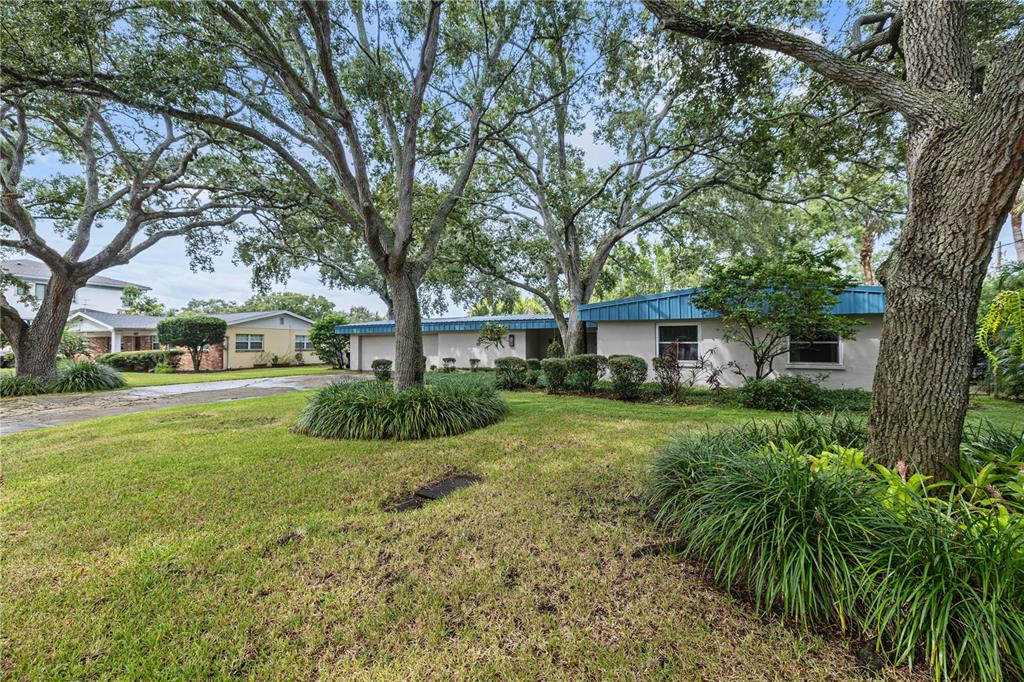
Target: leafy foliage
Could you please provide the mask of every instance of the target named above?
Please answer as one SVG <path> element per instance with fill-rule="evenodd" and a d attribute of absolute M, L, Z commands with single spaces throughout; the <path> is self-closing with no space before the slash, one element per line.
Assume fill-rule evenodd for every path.
<path fill-rule="evenodd" d="M 546 358 L 564 358 L 564 349 L 561 342 L 557 337 L 548 344 L 546 351 Z"/>
<path fill-rule="evenodd" d="M 66 359 L 72 359 L 87 352 L 87 346 L 84 336 L 77 332 L 66 328 L 62 333 L 60 344 L 58 352 L 59 357 Z"/>
<path fill-rule="evenodd" d="M 613 392 L 616 397 L 623 400 L 632 400 L 638 395 L 640 388 L 647 378 L 647 364 L 642 358 L 630 355 L 619 355 L 609 358 L 608 365 L 611 377 Z"/>
<path fill-rule="evenodd" d="M 821 408 L 825 402 L 823 389 L 814 381 L 807 377 L 796 375 L 786 375 L 773 379 L 749 379 L 739 390 L 741 404 L 745 407 L 777 411 L 812 410 Z"/>
<path fill-rule="evenodd" d="M 500 421 L 507 413 L 507 404 L 492 388 L 481 383 L 440 383 L 394 392 L 389 384 L 384 382 L 337 382 L 318 391 L 300 415 L 296 425 L 297 432 L 318 437 L 379 440 L 411 440 L 455 435 Z"/>
<path fill-rule="evenodd" d="M 56 376 L 47 386 L 49 392 L 62 393 L 94 391 L 118 388 L 125 386 L 125 381 L 119 372 L 109 366 L 88 360 L 77 361 L 73 360 L 62 364 L 58 369 Z"/>
<path fill-rule="evenodd" d="M 123 371 L 147 372 L 154 370 L 157 365 L 162 364 L 177 366 L 178 361 L 183 354 L 183 351 L 171 349 L 166 350 L 132 351 L 102 354 L 94 358 L 95 362 L 107 365 Z"/>
<path fill-rule="evenodd" d="M 371 369 L 377 381 L 384 382 L 390 381 L 392 376 L 392 361 L 388 359 L 379 359 L 372 360 L 371 365 Z"/>
<path fill-rule="evenodd" d="M 167 314 L 166 306 L 159 302 L 154 296 L 146 294 L 139 287 L 132 285 L 127 285 L 122 289 L 121 306 L 124 313 L 136 315 L 162 316 Z"/>
<path fill-rule="evenodd" d="M 566 366 L 566 386 L 571 389 L 584 392 L 591 391 L 598 380 L 603 357 L 592 354 L 579 354 L 570 356 L 565 360 Z"/>
<path fill-rule="evenodd" d="M 13 374 L 6 373 L 0 376 L 0 397 L 10 397 L 35 395 L 49 392 L 48 384 L 44 381 L 33 377 L 21 376 L 17 376 Z"/>
<path fill-rule="evenodd" d="M 309 342 L 313 345 L 314 352 L 321 361 L 332 364 L 335 368 L 342 368 L 345 363 L 345 355 L 348 351 L 350 346 L 350 339 L 348 334 L 339 334 L 334 330 L 337 325 L 348 324 L 349 320 L 345 315 L 338 313 L 329 313 L 317 319 L 311 327 L 309 334 Z"/>
<path fill-rule="evenodd" d="M 206 314 L 244 312 L 255 312 L 285 310 L 312 320 L 318 320 L 336 312 L 334 303 L 322 295 L 311 295 L 292 292 L 271 292 L 253 295 L 241 303 L 219 299 L 191 299 L 186 307 L 187 311 Z"/>
<path fill-rule="evenodd" d="M 858 321 L 832 312 L 840 293 L 853 284 L 853 280 L 841 273 L 838 251 L 829 250 L 819 253 L 806 249 L 788 249 L 778 256 L 740 256 L 725 264 L 714 264 L 698 295 L 694 297 L 694 304 L 704 310 L 718 313 L 722 318 L 726 340 L 740 342 L 751 352 L 754 362 L 754 379 L 765 379 L 771 374 L 774 359 L 789 351 L 789 337 L 808 339 L 819 338 L 823 335 L 835 335 L 841 338 L 854 338 Z"/>
<path fill-rule="evenodd" d="M 222 343 L 225 337 L 227 325 L 225 321 L 218 318 L 190 313 L 184 313 L 177 316 L 167 318 L 158 322 L 157 327 L 158 339 L 161 344 L 185 347 L 191 356 L 194 371 L 199 372 L 203 348 L 208 345 Z"/>
<path fill-rule="evenodd" d="M 496 369 L 495 384 L 498 389 L 507 390 L 521 388 L 527 385 L 528 379 L 528 366 L 526 360 L 518 357 L 511 356 L 495 358 L 494 363 Z"/>
<path fill-rule="evenodd" d="M 541 365 L 546 385 L 548 392 L 556 392 L 562 390 L 565 386 L 566 382 L 567 370 L 566 360 L 561 357 L 548 357 L 541 361 Z"/>
<path fill-rule="evenodd" d="M 504 348 L 505 338 L 509 335 L 509 330 L 507 326 L 497 323 L 487 322 L 482 327 L 477 340 L 477 345 L 486 348 Z"/>

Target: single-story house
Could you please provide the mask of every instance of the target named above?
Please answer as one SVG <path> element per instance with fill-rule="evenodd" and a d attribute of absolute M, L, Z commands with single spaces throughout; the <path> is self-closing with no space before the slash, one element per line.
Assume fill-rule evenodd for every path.
<path fill-rule="evenodd" d="M 201 368 L 205 370 L 239 369 L 266 363 L 273 354 L 296 363 L 296 353 L 301 353 L 305 362 L 319 362 L 312 353 L 309 337 L 312 320 L 288 311 L 270 311 L 212 314 L 228 323 L 224 343 L 213 344 L 204 352 Z M 69 315 L 68 326 L 84 335 L 91 355 L 113 352 L 159 349 L 156 326 L 164 317 L 111 313 L 90 309 L 76 309 Z M 190 359 L 184 358 L 182 368 L 190 368 Z"/>
<path fill-rule="evenodd" d="M 632 354 L 648 362 L 649 379 L 655 378 L 650 362 L 667 348 L 675 348 L 681 361 L 689 363 L 711 350 L 711 361 L 718 367 L 734 362 L 749 374 L 754 373 L 751 353 L 739 342 L 724 340 L 723 326 L 717 315 L 698 308 L 691 301 L 699 290 L 693 288 L 582 305 L 581 317 L 587 324 L 588 351 L 603 355 Z M 870 389 L 877 361 L 885 303 L 881 286 L 857 286 L 840 293 L 834 312 L 863 319 L 855 339 L 804 339 L 774 361 L 775 374 L 824 375 L 824 387 Z M 545 358 L 547 345 L 557 334 L 556 324 L 550 315 L 512 315 L 504 316 L 426 319 L 422 323 L 427 364 L 441 366 L 441 358 L 454 357 L 458 367 L 469 367 L 469 358 L 479 358 L 482 366 L 493 366 L 494 357 L 513 355 L 524 358 Z M 368 371 L 374 358 L 394 359 L 394 321 L 338 325 L 337 332 L 351 334 L 351 368 Z M 479 330 L 488 322 L 507 326 L 509 334 L 504 348 L 482 348 L 476 345 Z M 721 377 L 726 384 L 738 385 L 743 379 L 728 369 Z"/>

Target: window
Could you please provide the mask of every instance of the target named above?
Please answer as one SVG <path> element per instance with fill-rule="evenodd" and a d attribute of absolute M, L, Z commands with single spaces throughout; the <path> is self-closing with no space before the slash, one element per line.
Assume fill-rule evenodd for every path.
<path fill-rule="evenodd" d="M 312 344 L 309 341 L 307 336 L 297 335 L 295 338 L 295 351 L 312 350 L 313 348 Z"/>
<path fill-rule="evenodd" d="M 237 334 L 235 340 L 235 351 L 263 351 L 263 334 Z"/>
<path fill-rule="evenodd" d="M 678 361 L 697 361 L 699 356 L 698 345 L 698 325 L 659 325 L 658 330 L 658 355 L 674 352 Z"/>
<path fill-rule="evenodd" d="M 813 340 L 790 339 L 789 358 L 789 364 L 833 364 L 837 365 L 841 362 L 839 337 L 835 335 L 823 335 Z"/>
<path fill-rule="evenodd" d="M 154 336 L 150 336 L 151 344 L 151 350 L 160 350 L 160 344 L 158 341 L 158 337 Z"/>
<path fill-rule="evenodd" d="M 46 284 L 36 283 L 34 293 L 36 300 L 40 301 L 44 298 L 46 290 Z"/>

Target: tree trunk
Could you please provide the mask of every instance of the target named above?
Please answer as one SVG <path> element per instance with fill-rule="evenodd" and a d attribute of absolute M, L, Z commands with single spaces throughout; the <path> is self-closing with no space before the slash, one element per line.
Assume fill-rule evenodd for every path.
<path fill-rule="evenodd" d="M 11 339 L 16 359 L 16 375 L 20 377 L 29 377 L 46 381 L 55 375 L 57 357 L 63 332 L 67 321 L 76 288 L 72 282 L 63 276 L 53 275 L 48 282 L 45 295 L 31 324 L 21 333 Z"/>
<path fill-rule="evenodd" d="M 872 261 L 874 252 L 874 217 L 866 225 L 860 240 L 859 260 L 864 274 L 865 284 L 870 285 L 875 285 L 877 281 L 874 273 Z"/>
<path fill-rule="evenodd" d="M 566 357 L 578 354 L 584 354 L 587 352 L 586 341 L 586 323 L 580 320 L 580 315 L 579 306 L 570 304 L 569 311 L 566 320 L 566 327 L 563 339 L 563 346 Z"/>
<path fill-rule="evenodd" d="M 393 371 L 395 392 L 422 386 L 424 378 L 423 348 L 421 320 L 417 290 L 412 278 L 406 271 L 389 277 L 389 284 L 393 301 L 395 328 L 395 357 Z"/>
<path fill-rule="evenodd" d="M 879 278 L 885 288 L 887 301 L 868 426 L 868 454 L 890 467 L 899 466 L 945 479 L 959 460 L 959 445 L 967 408 L 975 322 L 980 293 L 994 244 L 1013 196 L 1009 182 L 1021 175 L 1020 160 L 977 143 L 967 145 L 959 133 L 932 133 L 923 143 L 911 146 L 908 164 L 909 205 L 906 220 L 888 261 L 879 269 Z"/>

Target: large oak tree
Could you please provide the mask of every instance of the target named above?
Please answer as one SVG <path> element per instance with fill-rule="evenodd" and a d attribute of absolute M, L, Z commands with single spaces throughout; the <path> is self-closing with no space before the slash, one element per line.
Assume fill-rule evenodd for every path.
<path fill-rule="evenodd" d="M 877 277 L 886 289 L 888 308 L 884 323 L 869 423 L 869 453 L 889 465 L 908 464 L 930 474 L 943 475 L 956 458 L 967 406 L 973 331 L 980 290 L 996 239 L 1024 174 L 1024 32 L 1019 29 L 1020 5 L 978 3 L 988 22 L 997 11 L 1010 14 L 1002 44 L 981 64 L 974 57 L 985 57 L 993 41 L 987 33 L 985 45 L 973 44 L 965 3 L 904 0 L 892 3 L 893 11 L 863 17 L 856 22 L 849 53 L 841 53 L 794 32 L 745 22 L 742 17 L 714 15 L 716 9 L 659 0 L 643 0 L 667 30 L 720 43 L 749 45 L 791 56 L 819 74 L 899 112 L 906 121 L 908 207 L 905 223 Z M 898 70 L 872 62 L 891 57 L 897 59 Z"/>

